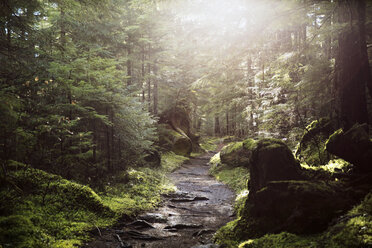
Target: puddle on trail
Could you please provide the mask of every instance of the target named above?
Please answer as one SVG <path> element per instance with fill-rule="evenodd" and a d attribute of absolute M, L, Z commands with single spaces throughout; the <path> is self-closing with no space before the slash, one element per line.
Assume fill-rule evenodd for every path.
<path fill-rule="evenodd" d="M 217 181 L 208 174 L 208 161 L 211 155 L 206 155 L 201 157 L 192 159 L 170 175 L 178 190 L 176 193 L 166 195 L 162 204 L 158 209 L 138 217 L 138 221 L 133 222 L 132 225 L 125 225 L 106 230 L 96 240 L 89 243 L 87 247 L 109 248 L 126 247 L 140 248 L 144 247 L 157 248 L 187 248 L 212 243 L 211 238 L 217 229 L 233 219 L 233 209 L 232 204 L 235 198 L 235 194 L 225 185 Z"/>

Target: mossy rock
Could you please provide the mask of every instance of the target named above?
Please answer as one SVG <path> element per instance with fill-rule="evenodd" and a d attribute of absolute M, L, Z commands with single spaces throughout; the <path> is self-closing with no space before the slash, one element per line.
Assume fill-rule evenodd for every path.
<path fill-rule="evenodd" d="M 254 194 L 257 191 L 266 186 L 268 182 L 272 181 L 291 180 L 300 179 L 304 177 L 301 174 L 301 168 L 299 163 L 294 157 L 291 151 L 285 143 L 279 140 L 275 139 L 261 139 L 256 144 L 252 154 L 250 173 L 250 178 L 248 187 L 250 191 L 250 194 Z"/>
<path fill-rule="evenodd" d="M 334 224 L 322 235 L 322 239 L 326 241 L 327 247 L 348 247 L 352 248 L 367 247 L 372 247 L 372 192 L 368 193 L 361 202 L 352 209 L 345 215 L 338 218 Z"/>
<path fill-rule="evenodd" d="M 311 247 L 315 248 L 322 247 L 329 248 L 340 247 L 338 248 L 346 247 L 350 248 L 371 247 L 372 245 L 372 193 L 368 193 L 365 197 L 363 201 L 352 209 L 345 215 L 341 216 L 334 221 L 332 223 L 324 232 L 312 235 L 301 235 L 285 232 L 274 234 L 267 234 L 259 238 L 246 240 L 239 245 L 239 248 L 269 248 L 273 247 L 284 248 L 294 248 Z"/>
<path fill-rule="evenodd" d="M 280 248 L 304 248 L 302 247 L 311 248 L 319 248 L 318 239 L 318 235 L 301 236 L 287 232 L 283 232 L 278 234 L 268 234 L 258 239 L 251 239 L 246 241 L 242 243 L 237 247 L 242 248 L 273 248 L 271 247 Z"/>
<path fill-rule="evenodd" d="M 166 150 L 175 152 L 177 155 L 188 156 L 191 154 L 192 150 L 192 142 L 190 138 L 180 129 L 179 128 L 177 132 L 169 126 L 167 125 L 159 125 L 159 146 L 163 147 Z"/>
<path fill-rule="evenodd" d="M 55 191 L 55 193 L 61 195 L 66 207 L 69 207 L 73 209 L 86 209 L 96 213 L 103 214 L 110 214 L 111 212 L 108 207 L 104 206 L 101 199 L 92 189 L 87 186 L 72 182 L 63 179 L 63 180 L 54 183 L 50 185 L 50 190 Z"/>
<path fill-rule="evenodd" d="M 172 134 L 174 138 L 174 142 L 173 144 L 172 151 L 176 153 L 177 155 L 188 156 L 191 154 L 192 150 L 192 143 L 190 139 L 186 136 L 173 131 Z"/>
<path fill-rule="evenodd" d="M 256 143 L 256 141 L 252 139 L 248 139 L 241 142 L 233 142 L 223 147 L 220 153 L 221 162 L 224 164 L 235 167 L 236 166 L 240 166 L 249 167 L 253 151 L 255 147 Z"/>
<path fill-rule="evenodd" d="M 369 138 L 367 131 L 367 124 L 356 124 L 351 128 L 345 132 L 341 129 L 337 130 L 331 135 L 326 143 L 326 149 L 331 153 L 353 164 L 354 164 L 356 170 L 363 172 L 372 172 L 372 142 Z"/>
<path fill-rule="evenodd" d="M 101 214 L 113 214 L 108 207 L 104 206 L 100 198 L 91 188 L 62 178 L 62 177 L 37 169 L 26 166 L 22 170 L 14 171 L 12 175 L 15 185 L 18 185 L 22 189 L 25 194 L 48 195 L 49 198 L 53 198 L 54 203 L 75 209 L 80 208 L 86 209 Z"/>
<path fill-rule="evenodd" d="M 332 160 L 332 155 L 327 152 L 325 148 L 325 143 L 329 136 L 335 130 L 333 122 L 326 118 L 321 118 L 320 120 L 316 120 L 306 127 L 306 129 L 296 150 L 296 157 L 309 165 L 313 166 L 317 166 L 326 164 L 331 158 Z"/>
<path fill-rule="evenodd" d="M 302 181 L 272 181 L 267 184 L 267 186 L 258 191 L 253 198 L 248 198 L 246 205 L 245 218 L 254 218 L 265 224 L 266 230 L 262 230 L 265 232 L 277 233 L 283 231 L 287 231 L 293 233 L 303 234 L 316 233 L 326 229 L 331 220 L 352 206 L 353 202 L 352 198 L 348 197 L 348 193 L 342 190 L 343 186 L 341 184 L 333 183 Z"/>

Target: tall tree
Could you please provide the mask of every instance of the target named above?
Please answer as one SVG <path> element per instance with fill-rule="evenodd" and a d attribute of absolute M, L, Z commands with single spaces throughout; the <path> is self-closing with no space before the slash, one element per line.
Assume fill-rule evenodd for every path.
<path fill-rule="evenodd" d="M 365 26 L 365 0 L 351 0 L 349 1 L 338 1 L 338 22 L 343 26 L 338 38 L 338 53 L 336 59 L 337 85 L 340 116 L 341 125 L 347 129 L 356 123 L 368 123 L 368 116 L 366 100 L 366 86 L 370 79 L 370 71 L 366 49 Z"/>

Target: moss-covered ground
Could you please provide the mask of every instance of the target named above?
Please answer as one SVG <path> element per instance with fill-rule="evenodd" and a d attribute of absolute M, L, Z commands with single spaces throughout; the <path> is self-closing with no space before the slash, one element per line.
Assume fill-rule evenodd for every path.
<path fill-rule="evenodd" d="M 222 139 L 218 137 L 202 137 L 200 141 L 200 147 L 204 150 L 208 152 L 212 151 L 216 151 L 217 148 L 220 142 L 222 142 Z"/>
<path fill-rule="evenodd" d="M 160 202 L 162 193 L 172 191 L 173 187 L 164 175 L 172 171 L 182 164 L 187 158 L 170 153 L 162 154 L 161 168 L 151 168 L 145 167 L 128 169 L 120 174 L 112 181 L 94 192 L 90 187 L 64 179 L 58 176 L 15 162 L 10 162 L 7 171 L 7 175 L 1 180 L 0 189 L 0 247 L 59 247 L 63 248 L 80 246 L 89 238 L 88 231 L 114 224 L 118 219 L 124 216 L 132 216 L 140 212 L 154 208 Z"/>

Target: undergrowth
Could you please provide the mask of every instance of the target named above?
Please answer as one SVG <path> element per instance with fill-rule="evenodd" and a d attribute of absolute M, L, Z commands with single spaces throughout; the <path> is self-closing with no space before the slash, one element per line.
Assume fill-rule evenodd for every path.
<path fill-rule="evenodd" d="M 108 226 L 114 224 L 118 218 L 124 215 L 132 216 L 142 211 L 150 210 L 159 204 L 161 199 L 161 194 L 173 190 L 173 186 L 167 179 L 165 175 L 180 166 L 187 158 L 170 153 L 163 154 L 160 168 L 133 168 L 120 173 L 113 182 L 104 186 L 98 194 L 89 187 L 37 169 L 32 168 L 26 165 L 13 161 L 9 163 L 5 180 L 1 179 L 0 188 L 0 247 L 55 247 L 66 248 L 80 246 L 89 239 L 88 231 L 96 228 Z"/>

